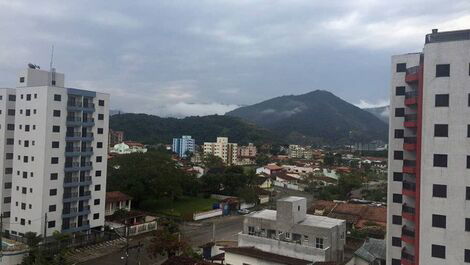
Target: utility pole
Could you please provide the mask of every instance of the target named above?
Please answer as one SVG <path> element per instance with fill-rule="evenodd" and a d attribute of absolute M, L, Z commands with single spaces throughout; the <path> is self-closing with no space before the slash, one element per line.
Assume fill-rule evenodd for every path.
<path fill-rule="evenodd" d="M 129 253 L 129 226 L 127 220 L 125 221 L 126 225 L 126 253 L 125 251 L 126 256 L 126 260 L 125 264 L 128 265 Z"/>
<path fill-rule="evenodd" d="M 215 230 L 216 232 L 215 222 L 212 222 L 212 240 L 214 244 L 215 242 Z"/>

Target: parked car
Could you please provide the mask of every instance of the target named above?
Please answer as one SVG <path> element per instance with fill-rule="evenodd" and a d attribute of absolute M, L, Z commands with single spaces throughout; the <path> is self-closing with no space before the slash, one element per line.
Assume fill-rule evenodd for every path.
<path fill-rule="evenodd" d="M 245 214 L 249 214 L 250 212 L 250 210 L 246 209 L 239 209 L 237 212 L 240 214 L 244 215 Z"/>

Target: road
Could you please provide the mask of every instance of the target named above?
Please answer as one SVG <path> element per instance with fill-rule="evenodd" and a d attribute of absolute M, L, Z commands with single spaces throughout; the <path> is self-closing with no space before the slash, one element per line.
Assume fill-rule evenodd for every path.
<path fill-rule="evenodd" d="M 211 219 L 199 222 L 195 222 L 185 223 L 180 226 L 183 236 L 190 244 L 192 246 L 196 248 L 205 243 L 212 241 L 213 233 L 213 225 L 215 225 L 215 240 L 231 240 L 236 241 L 238 232 L 242 231 L 243 221 L 243 216 L 238 216 L 234 215 Z M 151 235 L 145 235 L 141 236 L 135 237 L 130 240 L 130 246 L 135 246 L 140 243 L 144 244 L 140 251 L 136 248 L 129 251 L 129 257 L 127 265 L 149 265 L 160 264 L 166 259 L 160 256 L 153 258 L 147 253 L 146 249 L 150 242 Z M 79 265 L 126 265 L 125 250 L 121 250 L 117 249 L 115 252 L 96 259 L 81 263 Z"/>

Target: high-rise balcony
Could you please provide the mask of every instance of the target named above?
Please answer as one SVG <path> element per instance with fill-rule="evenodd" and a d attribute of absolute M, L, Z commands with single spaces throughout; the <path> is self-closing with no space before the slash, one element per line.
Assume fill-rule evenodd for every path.
<path fill-rule="evenodd" d="M 404 102 L 406 106 L 412 106 L 417 104 L 418 100 L 418 92 L 415 90 L 404 93 L 406 94 L 405 95 L 405 102 Z"/>
<path fill-rule="evenodd" d="M 407 227 L 408 226 L 403 226 L 402 229 L 402 235 L 401 237 L 402 241 L 403 241 L 410 244 L 414 244 L 415 236 L 415 232 L 414 230 Z"/>
<path fill-rule="evenodd" d="M 63 198 L 64 202 L 68 202 L 78 199 L 78 192 L 64 192 L 63 194 Z"/>
<path fill-rule="evenodd" d="M 418 82 L 419 78 L 419 66 L 416 66 L 406 69 L 405 82 L 409 83 L 409 84 Z"/>
<path fill-rule="evenodd" d="M 84 118 L 82 124 L 82 126 L 86 127 L 90 127 L 94 126 L 94 118 Z"/>
<path fill-rule="evenodd" d="M 82 122 L 82 121 L 81 117 L 77 117 L 71 116 L 72 117 L 67 117 L 66 121 L 66 125 L 69 126 L 80 126 Z"/>
<path fill-rule="evenodd" d="M 95 108 L 95 106 L 93 103 L 85 101 L 86 102 L 83 102 L 79 100 L 69 100 L 67 103 L 67 110 L 70 111 L 76 112 L 80 111 L 89 112 L 94 112 Z"/>
<path fill-rule="evenodd" d="M 406 181 L 404 180 L 402 183 L 402 194 L 407 196 L 414 197 L 416 196 L 416 184 L 412 182 Z"/>
<path fill-rule="evenodd" d="M 402 217 L 408 220 L 413 221 L 415 220 L 415 209 L 416 208 L 408 206 L 406 203 L 402 205 Z"/>
<path fill-rule="evenodd" d="M 417 122 L 417 114 L 408 114 L 406 115 L 405 116 L 404 123 L 404 127 L 409 128 L 416 128 L 418 123 Z"/>
<path fill-rule="evenodd" d="M 414 174 L 416 173 L 416 160 L 403 160 L 403 170 L 402 168 L 403 173 Z"/>
<path fill-rule="evenodd" d="M 405 137 L 404 140 L 403 149 L 407 151 L 416 151 L 417 138 L 415 137 Z"/>
<path fill-rule="evenodd" d="M 80 147 L 76 147 L 70 146 L 72 147 L 66 147 L 65 154 L 65 156 L 69 157 L 76 156 L 80 156 L 81 151 Z"/>
<path fill-rule="evenodd" d="M 91 198 L 91 191 L 82 191 L 84 192 L 80 192 L 79 197 L 80 200 L 86 200 Z"/>
<path fill-rule="evenodd" d="M 414 259 L 414 255 L 410 253 L 405 249 L 407 248 L 403 248 L 402 251 L 401 260 L 401 264 L 404 265 L 413 265 L 415 264 Z"/>

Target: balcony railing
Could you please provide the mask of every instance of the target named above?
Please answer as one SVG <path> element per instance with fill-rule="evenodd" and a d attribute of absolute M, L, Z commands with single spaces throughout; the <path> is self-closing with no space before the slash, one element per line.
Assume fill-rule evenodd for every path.
<path fill-rule="evenodd" d="M 406 74 L 415 74 L 419 72 L 419 66 L 415 66 L 413 67 L 407 68 L 406 70 Z"/>
<path fill-rule="evenodd" d="M 81 148 L 79 147 L 66 147 L 65 151 L 68 152 L 81 152 Z"/>
<path fill-rule="evenodd" d="M 69 162 L 65 164 L 65 168 L 71 168 L 80 167 L 80 163 L 78 162 Z"/>
<path fill-rule="evenodd" d="M 91 191 L 85 191 L 80 193 L 80 197 L 91 196 Z"/>
<path fill-rule="evenodd" d="M 76 213 L 78 212 L 78 208 L 76 207 L 72 207 L 70 208 L 64 208 L 62 212 L 64 214 L 71 214 Z"/>
<path fill-rule="evenodd" d="M 405 137 L 404 139 L 404 143 L 407 144 L 416 144 L 417 142 L 417 138 L 415 137 Z"/>
<path fill-rule="evenodd" d="M 75 183 L 79 182 L 79 178 L 77 177 L 65 177 L 64 179 L 64 183 L 68 184 L 69 183 Z"/>
<path fill-rule="evenodd" d="M 81 132 L 67 132 L 66 135 L 66 137 L 81 137 L 82 133 L 81 135 Z"/>
<path fill-rule="evenodd" d="M 405 117 L 405 122 L 417 121 L 417 114 L 406 114 Z"/>
<path fill-rule="evenodd" d="M 406 167 L 415 167 L 416 165 L 416 160 L 403 160 L 403 166 Z"/>
<path fill-rule="evenodd" d="M 69 193 L 64 193 L 63 196 L 64 200 L 65 199 L 75 198 L 78 197 L 78 192 L 67 192 Z"/>
<path fill-rule="evenodd" d="M 415 208 L 413 207 L 408 206 L 405 204 L 403 204 L 402 207 L 402 212 L 405 213 L 411 214 L 414 215 L 415 213 Z"/>
<path fill-rule="evenodd" d="M 403 226 L 402 229 L 402 235 L 409 237 L 413 237 L 414 239 L 415 235 L 415 231 L 405 226 Z"/>
<path fill-rule="evenodd" d="M 78 208 L 78 212 L 90 211 L 88 210 L 90 210 L 90 206 L 88 205 L 84 206 Z"/>
<path fill-rule="evenodd" d="M 401 254 L 402 259 L 404 259 L 408 261 L 414 262 L 414 255 L 411 254 L 406 251 L 406 249 L 403 249 L 402 252 L 402 256 Z"/>
<path fill-rule="evenodd" d="M 402 183 L 402 188 L 405 190 L 416 191 L 416 184 L 412 182 L 404 181 Z"/>
<path fill-rule="evenodd" d="M 405 93 L 405 99 L 416 98 L 418 96 L 418 92 L 415 90 L 411 91 L 409 91 Z"/>
<path fill-rule="evenodd" d="M 68 101 L 67 104 L 67 106 L 72 107 L 82 107 L 82 102 L 80 101 Z"/>
<path fill-rule="evenodd" d="M 92 180 L 92 177 L 90 176 L 81 176 L 79 180 L 81 181 L 79 182 L 88 182 Z"/>
<path fill-rule="evenodd" d="M 81 148 L 81 152 L 93 152 L 93 147 L 83 147 L 85 148 Z"/>
<path fill-rule="evenodd" d="M 90 161 L 88 162 L 81 162 L 80 165 L 82 167 L 91 167 L 93 163 Z"/>
<path fill-rule="evenodd" d="M 81 117 L 67 117 L 67 121 L 70 122 L 80 122 L 82 121 Z"/>
<path fill-rule="evenodd" d="M 83 108 L 95 108 L 95 104 L 94 103 L 90 103 L 86 102 L 83 104 Z"/>

